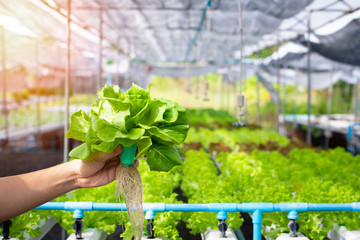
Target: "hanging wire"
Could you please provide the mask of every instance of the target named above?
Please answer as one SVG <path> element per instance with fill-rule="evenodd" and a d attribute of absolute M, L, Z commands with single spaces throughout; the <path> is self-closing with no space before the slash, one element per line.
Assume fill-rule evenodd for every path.
<path fill-rule="evenodd" d="M 244 108 L 245 99 L 244 95 L 242 93 L 242 77 L 243 77 L 242 73 L 242 69 L 243 49 L 243 32 L 242 13 L 242 4 L 241 0 L 238 0 L 238 15 L 239 25 L 240 39 L 240 43 L 239 70 L 240 79 L 239 84 L 240 84 L 239 89 L 239 93 L 236 98 L 238 109 L 239 107 L 238 114 L 238 122 L 232 124 L 236 127 L 241 127 L 246 125 L 243 121 L 242 123 L 242 118 L 245 114 L 242 110 L 243 106 Z"/>
<path fill-rule="evenodd" d="M 208 57 L 208 52 L 210 40 L 210 29 L 211 25 L 210 12 L 211 3 L 210 1 L 208 5 L 207 3 L 206 18 L 206 28 L 207 26 L 206 35 L 205 54 L 203 55 L 205 55 L 204 59 L 207 65 L 206 66 L 207 70 L 208 70 L 209 66 Z M 209 101 L 208 93 L 209 87 L 208 75 L 206 73 L 205 77 L 204 86 L 204 96 L 203 101 Z M 205 71 L 208 73 L 209 71 Z"/>

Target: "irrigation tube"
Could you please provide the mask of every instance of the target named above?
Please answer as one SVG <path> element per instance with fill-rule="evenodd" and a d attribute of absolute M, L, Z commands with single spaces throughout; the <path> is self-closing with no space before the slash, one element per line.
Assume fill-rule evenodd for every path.
<path fill-rule="evenodd" d="M 239 203 L 219 203 L 197 204 L 176 204 L 154 203 L 144 203 L 143 207 L 145 214 L 146 212 L 145 219 L 154 219 L 157 212 L 173 211 L 180 212 L 212 212 L 217 213 L 217 218 L 220 220 L 227 220 L 227 212 L 251 212 L 253 217 L 252 220 L 254 226 L 253 231 L 253 240 L 261 240 L 261 234 L 262 212 L 287 212 L 289 220 L 295 220 L 299 218 L 298 212 L 317 211 L 347 211 L 360 212 L 360 202 L 346 203 L 298 203 Z M 84 211 L 127 211 L 125 203 L 106 203 L 84 202 L 49 202 L 34 209 L 38 210 L 58 210 L 73 211 L 74 213 L 73 218 L 84 218 Z"/>

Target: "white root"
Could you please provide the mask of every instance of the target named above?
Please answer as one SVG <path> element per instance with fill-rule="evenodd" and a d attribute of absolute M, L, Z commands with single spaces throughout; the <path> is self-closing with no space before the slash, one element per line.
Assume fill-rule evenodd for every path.
<path fill-rule="evenodd" d="M 121 164 L 116 168 L 117 188 L 117 195 L 120 199 L 120 194 L 124 195 L 128 214 L 132 229 L 135 240 L 140 240 L 142 235 L 143 229 L 144 220 L 143 205 L 143 191 L 141 178 L 140 174 L 138 170 L 135 166 L 124 166 Z"/>

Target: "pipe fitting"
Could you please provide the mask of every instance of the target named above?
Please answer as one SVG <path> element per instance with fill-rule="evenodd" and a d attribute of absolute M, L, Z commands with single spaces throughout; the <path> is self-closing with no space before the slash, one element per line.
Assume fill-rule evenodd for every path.
<path fill-rule="evenodd" d="M 306 203 L 279 203 L 278 205 L 279 209 L 277 209 L 281 212 L 289 212 L 291 211 L 304 212 L 308 211 L 308 204 Z"/>
<path fill-rule="evenodd" d="M 299 218 L 299 216 L 297 212 L 295 211 L 290 211 L 287 216 L 289 218 L 287 219 L 294 220 L 295 220 Z"/>
<path fill-rule="evenodd" d="M 360 202 L 353 202 L 352 204 L 351 202 L 352 210 L 353 211 L 359 212 L 360 210 Z"/>
<path fill-rule="evenodd" d="M 228 219 L 228 217 L 227 212 L 223 211 L 219 211 L 221 212 L 218 212 L 217 217 L 218 220 L 224 220 Z"/>
<path fill-rule="evenodd" d="M 235 203 L 210 203 L 209 206 L 209 212 L 218 212 L 222 211 L 231 212 L 237 212 L 237 204 Z"/>
<path fill-rule="evenodd" d="M 80 219 L 84 218 L 84 212 L 82 210 L 78 209 L 76 209 L 73 214 L 73 218 Z"/>
<path fill-rule="evenodd" d="M 154 219 L 156 215 L 156 212 L 155 212 L 151 210 L 150 210 L 148 211 L 147 211 L 145 215 L 145 219 L 150 220 L 150 219 Z"/>
<path fill-rule="evenodd" d="M 247 212 L 256 212 L 254 211 L 259 210 L 262 212 L 273 212 L 274 210 L 274 204 L 272 203 L 243 203 L 238 205 L 237 207 L 238 211 Z"/>
<path fill-rule="evenodd" d="M 64 203 L 64 210 L 67 211 L 73 211 L 77 210 L 88 211 L 92 211 L 93 209 L 93 202 L 74 202 L 68 201 Z"/>

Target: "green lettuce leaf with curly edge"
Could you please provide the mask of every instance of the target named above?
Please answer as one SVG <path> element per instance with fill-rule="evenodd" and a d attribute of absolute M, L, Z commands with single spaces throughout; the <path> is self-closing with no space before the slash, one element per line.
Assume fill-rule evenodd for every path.
<path fill-rule="evenodd" d="M 123 93 L 118 86 L 106 86 L 97 92 L 99 100 L 94 103 L 88 116 L 83 110 L 76 113 L 71 117 L 71 122 L 70 129 L 66 136 L 82 141 L 84 143 L 70 152 L 70 157 L 84 159 L 94 152 L 110 152 L 120 145 L 126 147 L 136 144 L 138 148 L 138 153 L 137 158 L 147 154 L 147 162 L 151 169 L 157 171 L 168 171 L 174 166 L 181 164 L 182 160 L 180 156 L 181 151 L 174 146 L 182 143 L 185 139 L 189 130 L 187 114 L 185 109 L 172 102 L 165 99 L 151 99 L 150 94 L 150 88 L 143 89 L 134 83 L 131 88 Z"/>

